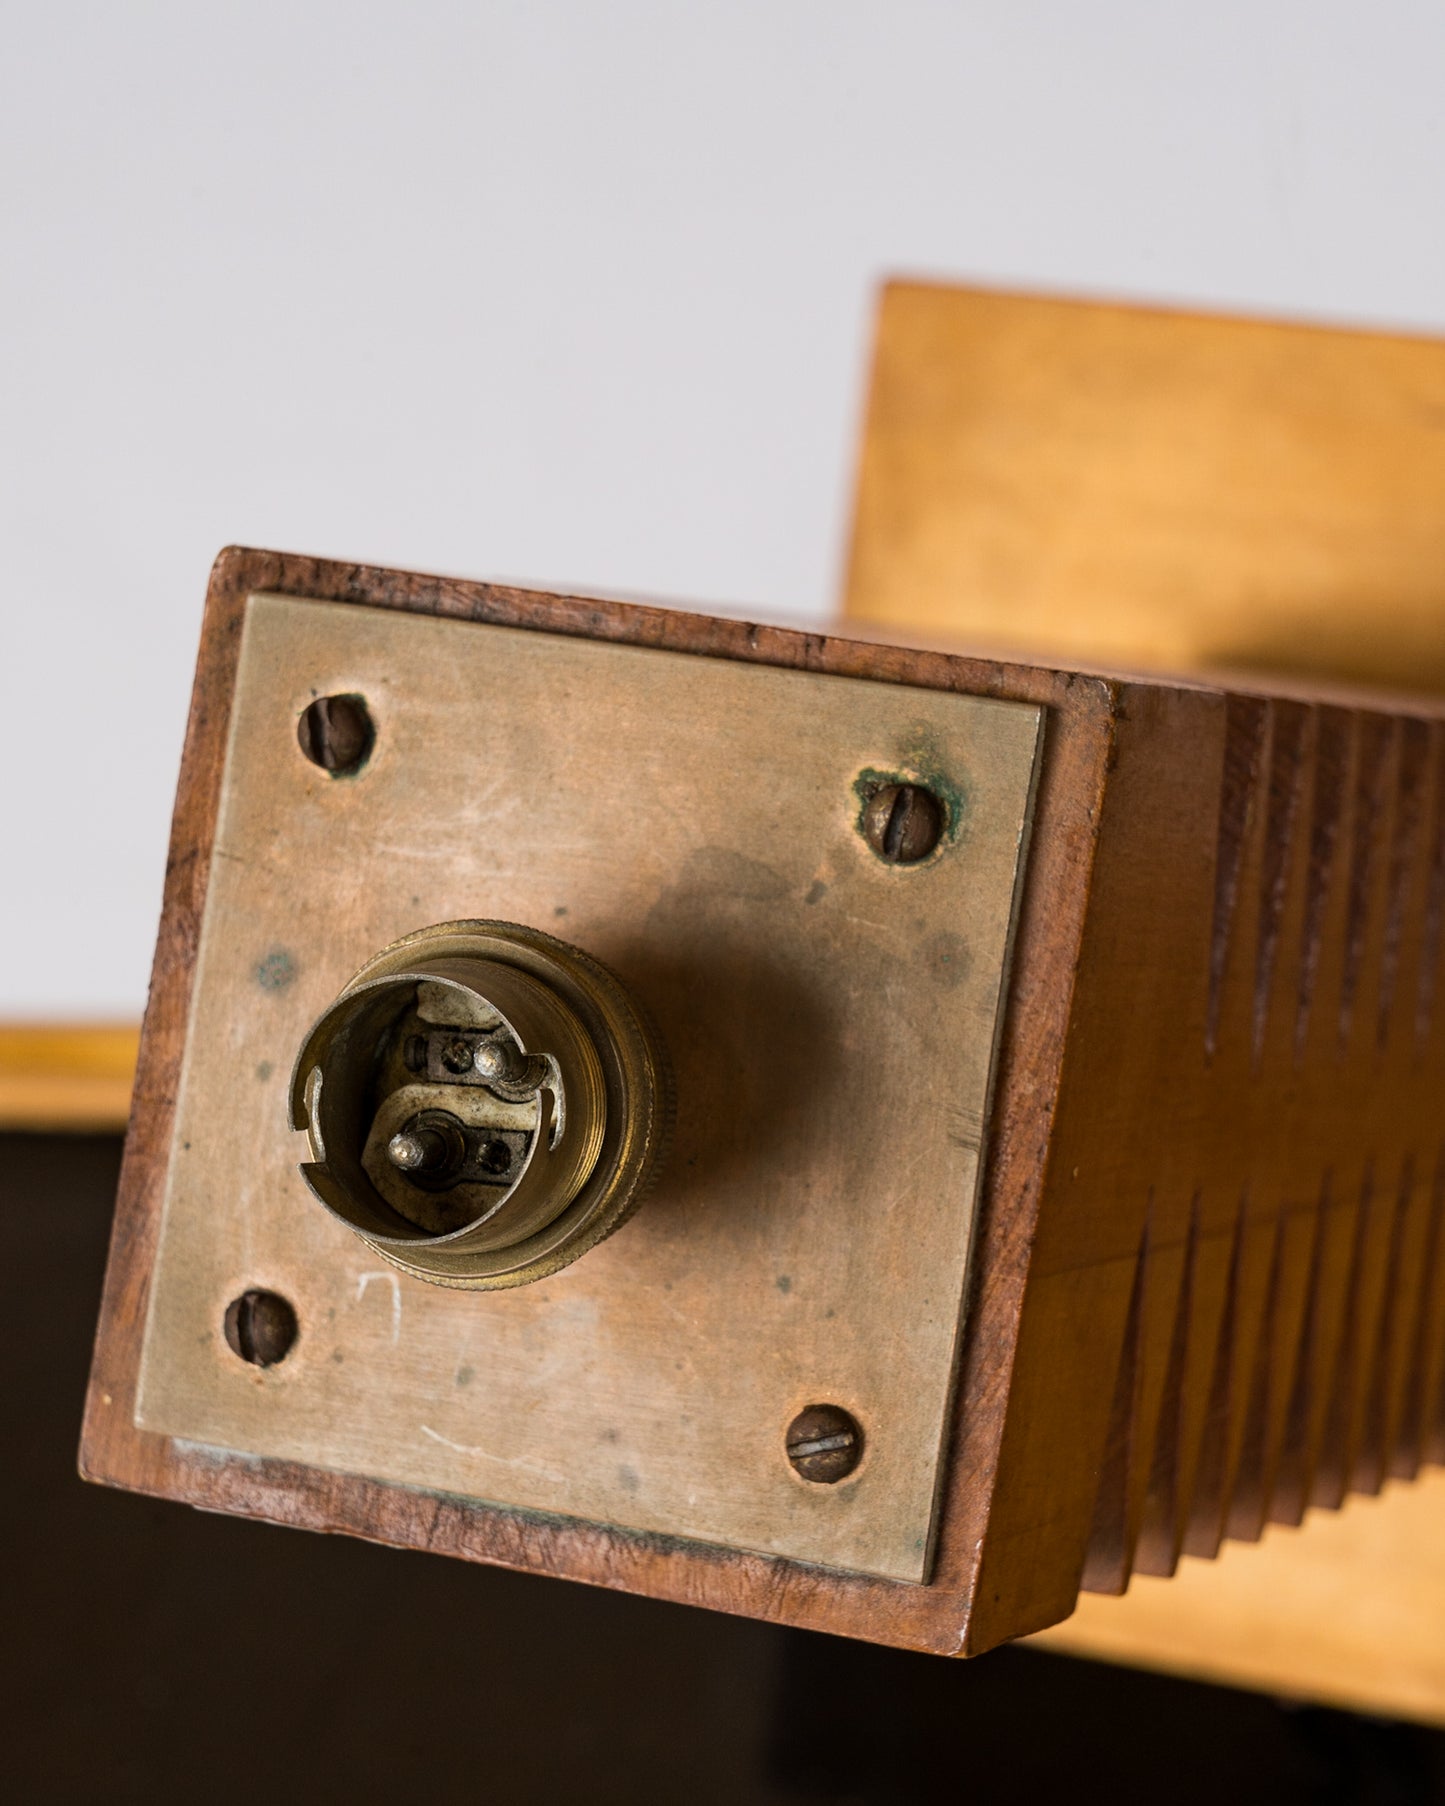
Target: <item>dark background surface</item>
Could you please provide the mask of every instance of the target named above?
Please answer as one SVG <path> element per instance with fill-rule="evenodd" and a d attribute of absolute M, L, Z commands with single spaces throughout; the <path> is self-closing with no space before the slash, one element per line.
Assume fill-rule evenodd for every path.
<path fill-rule="evenodd" d="M 961 1665 L 430 1557 L 218 1517 L 81 1484 L 74 1453 L 119 1155 L 116 1140 L 0 1135 L 0 1349 L 5 1377 L 0 1771 L 10 1798 L 32 1801 L 476 1801 L 512 1806 L 831 1802 L 1031 1802 L 1063 1797 L 1188 1803 L 1445 1801 L 1445 1734 L 1012 1648 Z"/>

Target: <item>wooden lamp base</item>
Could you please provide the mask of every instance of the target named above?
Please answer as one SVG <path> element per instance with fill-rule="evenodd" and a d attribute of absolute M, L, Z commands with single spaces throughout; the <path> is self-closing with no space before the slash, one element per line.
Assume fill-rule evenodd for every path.
<path fill-rule="evenodd" d="M 900 283 L 883 295 L 844 609 L 849 622 L 1022 656 L 1171 671 L 1206 680 L 1250 670 L 1253 684 L 1361 682 L 1439 693 L 1445 683 L 1445 343 Z M 1224 1543 L 1215 1562 L 1185 1561 L 1170 1582 L 1139 1575 L 1123 1599 L 1081 1593 L 1076 1614 L 1040 1638 L 1050 1646 L 1364 1709 L 1445 1721 L 1445 1534 L 1440 1530 L 1445 1478 L 1429 1474 L 1293 1528 L 1265 1524 L 1279 1497 L 1212 1502 L 1214 1520 L 1257 1544 Z M 1160 1566 L 1139 1516 L 1110 1519 L 1109 1488 L 1157 1497 L 1160 1399 L 1177 1397 L 1177 1379 L 1146 1357 L 1127 1378 L 1085 1584 L 1117 1592 L 1134 1558 Z M 1311 1326 L 1289 1315 L 1281 1263 L 1253 1276 L 1243 1240 L 1222 1285 L 1236 1349 L 1241 1320 L 1272 1326 L 1257 1347 L 1262 1400 L 1285 1388 Z M 1403 1243 L 1394 1261 L 1377 1258 L 1370 1282 L 1377 1312 L 1408 1312 L 1429 1251 Z M 1292 808 L 1288 718 L 1270 724 L 1268 807 L 1278 836 Z M 1288 847 L 1279 838 L 1264 905 L 1287 888 Z M 1153 1241 L 1153 1304 L 1177 1282 Z M 1365 1461 L 1353 1481 L 1378 1490 L 1391 1463 Z M 1226 1449 L 1230 1388 L 1226 1361 L 1215 1393 Z M 1151 1306 L 1147 1283 L 1135 1308 L 1134 1346 Z M 1258 942 L 1262 962 L 1278 957 L 1268 932 Z M 1438 1297 L 1417 1321 L 1433 1335 Z M 1298 1479 L 1281 1515 L 1298 1517 Z M 1326 857 L 1316 808 L 1314 858 Z M 1253 755 L 1236 764 L 1247 785 Z"/>

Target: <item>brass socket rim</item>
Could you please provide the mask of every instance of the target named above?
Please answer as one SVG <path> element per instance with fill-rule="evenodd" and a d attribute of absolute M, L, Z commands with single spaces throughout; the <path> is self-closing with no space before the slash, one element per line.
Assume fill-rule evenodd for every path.
<path fill-rule="evenodd" d="M 554 1218 L 516 1242 L 499 1248 L 458 1247 L 466 1232 L 412 1240 L 366 1231 L 336 1208 L 315 1181 L 333 1185 L 324 1148 L 312 1146 L 319 1157 L 301 1167 L 307 1184 L 327 1210 L 391 1265 L 426 1282 L 462 1289 L 493 1290 L 531 1283 L 560 1271 L 619 1228 L 638 1207 L 656 1179 L 671 1138 L 673 1099 L 670 1071 L 662 1043 L 641 1009 L 607 967 L 573 945 L 525 925 L 486 919 L 464 919 L 416 930 L 380 951 L 358 971 L 308 1031 L 291 1077 L 290 1104 L 291 1126 L 315 1135 L 310 1098 L 316 1058 L 310 1057 L 318 1028 L 348 999 L 389 980 L 403 980 L 419 968 L 464 961 L 511 969 L 548 989 L 579 1024 L 597 1058 L 603 1086 L 603 1124 L 597 1153 L 574 1195 Z"/>

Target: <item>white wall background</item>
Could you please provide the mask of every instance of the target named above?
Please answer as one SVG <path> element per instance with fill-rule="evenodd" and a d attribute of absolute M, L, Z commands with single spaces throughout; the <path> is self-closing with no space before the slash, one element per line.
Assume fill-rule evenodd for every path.
<path fill-rule="evenodd" d="M 129 1014 L 142 1006 L 204 582 L 213 553 L 230 540 L 547 584 L 739 604 L 766 617 L 826 616 L 838 579 L 874 289 L 884 273 L 928 274 L 1338 319 L 1445 329 L 1445 8 L 1438 1 L 1218 0 L 1186 7 L 1166 0 L 572 0 L 244 1 L 2 0 L 0 26 L 0 1017 Z"/>

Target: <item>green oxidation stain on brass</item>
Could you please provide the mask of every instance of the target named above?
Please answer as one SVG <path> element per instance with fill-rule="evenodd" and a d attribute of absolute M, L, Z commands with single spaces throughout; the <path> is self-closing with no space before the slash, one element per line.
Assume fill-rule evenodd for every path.
<path fill-rule="evenodd" d="M 944 820 L 938 851 L 958 840 L 968 813 L 968 792 L 964 783 L 944 771 L 928 736 L 920 735 L 917 743 L 902 754 L 897 765 L 887 768 L 869 766 L 860 770 L 854 780 L 853 789 L 857 803 L 856 826 L 859 834 L 865 834 L 865 815 L 868 802 L 881 789 L 894 785 L 909 785 L 929 791 L 941 803 Z"/>
<path fill-rule="evenodd" d="M 255 965 L 254 974 L 257 985 L 265 991 L 280 992 L 289 987 L 296 977 L 296 964 L 290 952 L 283 948 L 273 948 Z"/>

